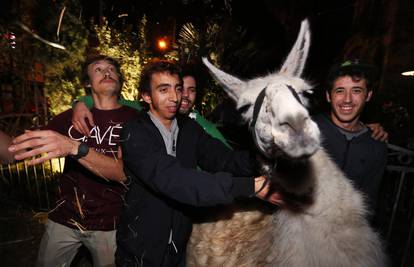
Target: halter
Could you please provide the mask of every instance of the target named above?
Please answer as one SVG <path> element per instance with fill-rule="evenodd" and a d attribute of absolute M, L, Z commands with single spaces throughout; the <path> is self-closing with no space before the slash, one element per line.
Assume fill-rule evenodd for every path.
<path fill-rule="evenodd" d="M 253 115 L 252 122 L 251 120 L 250 127 L 253 129 L 257 121 L 258 115 L 264 100 L 265 94 L 265 92 L 267 88 L 267 85 L 266 87 L 262 89 L 257 98 L 254 104 Z M 302 105 L 304 105 L 303 104 L 298 94 L 291 85 L 286 85 L 289 90 L 298 102 Z M 249 105 L 246 105 L 239 108 L 239 111 L 243 113 L 244 112 L 249 108 Z"/>
<path fill-rule="evenodd" d="M 266 87 L 263 89 L 262 89 L 257 98 L 255 102 L 253 112 L 253 116 L 252 120 L 250 124 L 250 127 L 253 129 L 256 123 L 258 116 L 260 110 L 264 100 L 266 88 L 268 88 Z"/>

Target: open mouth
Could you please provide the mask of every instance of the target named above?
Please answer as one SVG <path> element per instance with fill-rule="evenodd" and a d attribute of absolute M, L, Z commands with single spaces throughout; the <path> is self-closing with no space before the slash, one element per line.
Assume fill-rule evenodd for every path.
<path fill-rule="evenodd" d="M 167 108 L 168 112 L 172 113 L 176 113 L 177 109 L 177 106 L 168 106 Z"/>
<path fill-rule="evenodd" d="M 342 113 L 352 113 L 354 107 L 352 106 L 347 105 L 345 106 L 339 106 L 340 109 Z"/>
<path fill-rule="evenodd" d="M 183 105 L 186 106 L 187 106 L 191 103 L 187 100 L 189 99 L 182 99 L 181 102 L 182 107 Z"/>

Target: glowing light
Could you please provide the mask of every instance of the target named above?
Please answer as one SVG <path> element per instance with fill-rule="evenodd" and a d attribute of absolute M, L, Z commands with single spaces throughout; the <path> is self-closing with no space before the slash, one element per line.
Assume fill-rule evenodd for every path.
<path fill-rule="evenodd" d="M 401 75 L 406 76 L 414 76 L 414 71 L 408 71 L 401 73 Z"/>
<path fill-rule="evenodd" d="M 167 42 L 163 39 L 159 39 L 158 42 L 158 47 L 160 50 L 164 50 L 167 49 Z"/>

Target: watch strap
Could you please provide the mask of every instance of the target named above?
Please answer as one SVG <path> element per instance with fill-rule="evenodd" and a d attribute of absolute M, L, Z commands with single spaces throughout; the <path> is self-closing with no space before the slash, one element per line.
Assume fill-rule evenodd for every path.
<path fill-rule="evenodd" d="M 89 147 L 88 145 L 84 143 L 80 143 L 79 147 L 78 145 L 78 150 L 77 154 L 72 156 L 72 158 L 76 159 L 77 160 L 81 158 L 86 156 L 87 155 L 89 151 Z"/>

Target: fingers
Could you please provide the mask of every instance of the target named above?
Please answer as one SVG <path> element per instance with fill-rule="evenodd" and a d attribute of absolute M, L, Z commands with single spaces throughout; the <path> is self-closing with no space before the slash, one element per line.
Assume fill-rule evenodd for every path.
<path fill-rule="evenodd" d="M 52 152 L 50 153 L 46 153 L 45 156 L 30 160 L 28 163 L 30 165 L 34 165 L 42 163 L 56 157 L 55 155 L 54 157 Z"/>
<path fill-rule="evenodd" d="M 91 126 L 95 126 L 92 113 L 90 111 L 84 103 L 80 102 L 79 103 L 78 102 L 73 110 L 72 121 L 72 123 L 75 129 L 84 135 L 89 137 L 90 135 L 90 130 L 86 120 L 88 120 Z"/>
<path fill-rule="evenodd" d="M 88 136 L 90 136 L 89 129 L 88 124 L 87 126 L 86 119 L 84 118 L 80 121 L 79 125 L 80 124 L 81 131 L 80 132 L 86 136 L 90 137 Z"/>
<path fill-rule="evenodd" d="M 22 160 L 27 159 L 33 157 L 39 156 L 45 153 L 47 154 L 45 157 L 34 159 L 30 161 L 30 164 L 37 164 L 45 161 L 51 158 L 65 156 L 77 149 L 76 148 L 76 141 L 72 141 L 71 139 L 61 135 L 59 133 L 51 131 L 31 131 L 17 137 L 13 141 L 13 145 L 9 147 L 9 151 L 15 153 L 15 160 Z"/>
<path fill-rule="evenodd" d="M 87 114 L 86 115 L 87 118 L 89 122 L 92 127 L 96 125 L 95 124 L 94 122 L 92 113 L 88 110 Z"/>
<path fill-rule="evenodd" d="M 381 127 L 379 128 L 378 128 L 374 131 L 372 133 L 371 137 L 376 140 L 385 142 L 388 141 L 388 133 Z"/>
<path fill-rule="evenodd" d="M 285 205 L 281 195 L 273 188 L 272 187 L 271 182 L 267 181 L 269 180 L 264 177 L 265 176 L 255 177 L 255 196 L 263 200 L 271 203 L 275 205 L 281 206 Z"/>
<path fill-rule="evenodd" d="M 15 154 L 15 159 L 18 160 L 23 160 L 40 155 L 47 152 L 47 148 L 45 146 L 41 146 L 33 149 L 29 151 L 19 151 L 19 152 Z"/>
<path fill-rule="evenodd" d="M 13 145 L 12 148 L 15 145 L 17 145 L 31 139 L 37 139 L 44 138 L 50 135 L 51 134 L 50 131 L 42 131 L 38 130 L 36 131 L 32 131 L 26 130 L 25 133 L 16 137 L 12 140 Z"/>
<path fill-rule="evenodd" d="M 284 206 L 285 203 L 284 202 L 282 199 L 281 195 L 280 194 L 276 192 L 273 192 L 269 194 L 271 195 L 267 197 L 267 201 L 275 205 L 282 206 Z"/>
<path fill-rule="evenodd" d="M 90 136 L 89 129 L 84 119 L 80 120 L 74 120 L 73 119 L 72 124 L 77 131 L 84 135 L 89 137 Z"/>

